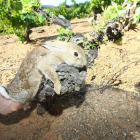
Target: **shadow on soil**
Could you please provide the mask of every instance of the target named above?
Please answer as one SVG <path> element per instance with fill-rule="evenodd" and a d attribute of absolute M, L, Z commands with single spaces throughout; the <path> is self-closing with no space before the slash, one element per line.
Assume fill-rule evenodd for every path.
<path fill-rule="evenodd" d="M 66 111 L 62 114 L 59 120 L 60 123 L 55 122 L 56 128 L 60 132 L 62 136 L 65 140 L 76 139 L 81 140 L 79 139 L 88 140 L 99 140 L 97 139 L 104 140 L 111 140 L 111 139 L 115 140 L 120 139 L 131 140 L 135 139 L 140 138 L 140 110 L 139 112 L 140 104 L 139 106 L 140 99 L 139 95 L 133 92 L 124 91 L 116 88 L 107 88 L 101 95 L 99 90 L 87 91 L 86 94 L 84 92 L 79 94 L 75 94 L 68 99 L 67 97 L 62 100 L 57 100 L 54 105 L 50 108 L 49 112 L 50 114 L 52 110 L 52 115 L 55 111 L 57 114 L 57 109 L 61 112 L 67 108 L 67 106 L 71 107 L 71 104 L 75 104 L 79 108 L 68 108 L 66 114 Z M 74 98 L 74 103 L 73 100 L 73 96 Z M 61 106 L 58 105 L 61 104 Z M 48 134 L 50 133 L 49 131 Z M 54 132 L 53 135 L 55 134 Z"/>
<path fill-rule="evenodd" d="M 7 115 L 4 115 L 0 114 L 0 123 L 2 123 L 6 125 L 10 125 L 16 123 L 18 123 L 20 120 L 30 117 L 30 113 L 35 109 L 36 105 L 35 103 L 31 103 L 32 109 L 24 111 L 23 109 L 20 110 Z"/>
<path fill-rule="evenodd" d="M 80 22 L 74 22 L 70 24 L 73 24 L 83 23 L 87 23 L 87 21 L 82 21 Z"/>
<path fill-rule="evenodd" d="M 38 38 L 35 40 L 31 40 L 31 44 L 35 45 L 36 46 L 37 45 L 37 41 L 43 42 L 51 40 L 56 40 L 59 35 L 53 35 L 55 36 L 44 37 Z M 39 43 L 39 45 L 40 45 L 40 44 Z"/>
<path fill-rule="evenodd" d="M 64 96 L 56 97 L 51 101 L 51 106 L 48 108 L 46 103 L 39 104 L 36 109 L 38 114 L 43 114 L 47 110 L 48 118 L 46 115 L 42 115 L 41 120 L 39 118 L 37 123 L 40 124 L 44 120 L 51 123 L 49 127 L 49 131 L 47 133 L 45 132 L 42 134 L 49 139 L 60 134 L 63 139 L 68 140 L 72 139 L 85 140 L 89 140 L 98 139 L 109 140 L 113 139 L 115 140 L 119 139 L 132 140 L 140 137 L 140 114 L 139 110 L 140 106 L 139 101 L 140 103 L 140 97 L 135 93 L 130 92 L 112 88 L 106 89 L 103 94 L 99 94 L 100 90 L 86 91 L 90 88 L 88 86 L 79 92 L 70 94 Z M 0 122 L 7 125 L 11 125 L 12 128 L 12 124 L 17 123 L 21 120 L 25 118 L 30 117 L 31 112 L 35 109 L 37 103 L 33 102 L 32 105 L 32 109 L 27 111 L 21 111 L 15 112 L 9 115 L 5 116 L 0 115 Z M 56 116 L 58 117 L 53 117 L 53 121 L 51 120 L 52 116 Z M 36 115 L 37 119 L 41 115 Z M 33 120 L 35 116 L 31 116 Z M 40 139 L 39 136 L 35 138 Z M 23 127 L 22 129 L 28 129 Z M 31 123 L 30 128 L 32 124 Z"/>
<path fill-rule="evenodd" d="M 41 43 L 42 42 L 43 42 L 51 40 L 56 40 L 58 36 L 59 38 L 59 35 L 53 35 L 55 36 L 44 37 L 38 38 L 35 40 L 31 40 L 31 44 L 36 45 L 38 43 L 36 43 L 39 39 Z M 83 35 L 89 33 L 87 32 L 82 32 Z"/>
<path fill-rule="evenodd" d="M 23 119 L 30 117 L 31 112 L 36 108 L 36 111 L 38 115 L 43 115 L 46 111 L 50 114 L 54 116 L 59 116 L 64 112 L 62 111 L 70 107 L 75 106 L 76 106 L 76 108 L 80 107 L 80 105 L 84 102 L 85 98 L 85 94 L 87 93 L 83 90 L 82 91 L 75 93 L 59 96 L 57 96 L 57 95 L 45 102 L 40 102 L 34 101 L 30 103 L 31 109 L 25 111 L 22 109 L 20 110 L 7 115 L 1 115 L 0 113 L 0 123 L 2 123 L 6 125 L 10 125 L 16 123 L 17 123 Z M 81 99 L 76 95 L 79 94 L 82 96 L 82 99 Z"/>
<path fill-rule="evenodd" d="M 82 105 L 85 100 L 86 91 L 84 90 L 81 90 L 80 92 L 64 95 L 59 97 L 59 96 L 54 97 L 51 102 L 52 103 L 45 102 L 47 103 L 38 103 L 37 110 L 37 114 L 41 115 L 45 113 L 47 111 L 48 111 L 50 115 L 57 116 L 58 116 L 62 115 L 64 110 L 74 106 L 77 108 L 78 108 Z M 81 99 L 79 96 L 79 95 L 83 97 Z M 48 105 L 49 104 L 51 105 Z"/>

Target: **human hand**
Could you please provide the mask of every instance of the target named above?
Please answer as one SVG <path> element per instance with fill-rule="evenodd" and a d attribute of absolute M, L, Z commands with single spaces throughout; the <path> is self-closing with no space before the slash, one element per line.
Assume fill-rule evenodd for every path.
<path fill-rule="evenodd" d="M 17 103 L 9 99 L 4 98 L 0 93 L 0 114 L 6 115 L 13 112 L 23 108 L 29 106 L 29 102 L 25 104 Z"/>

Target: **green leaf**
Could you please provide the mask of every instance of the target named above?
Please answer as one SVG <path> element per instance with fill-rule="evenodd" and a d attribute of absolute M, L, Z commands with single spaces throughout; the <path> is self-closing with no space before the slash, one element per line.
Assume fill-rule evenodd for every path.
<path fill-rule="evenodd" d="M 60 36 L 60 39 L 63 40 L 64 38 L 64 36 Z"/>
<path fill-rule="evenodd" d="M 47 8 L 46 11 L 47 14 L 50 14 L 50 9 Z"/>
<path fill-rule="evenodd" d="M 85 41 L 82 40 L 78 41 L 79 46 L 81 44 L 83 44 L 83 42 Z"/>
<path fill-rule="evenodd" d="M 90 45 L 87 45 L 86 48 L 89 49 L 90 47 Z"/>
<path fill-rule="evenodd" d="M 140 7 L 138 7 L 137 9 L 136 7 L 135 14 L 140 15 Z"/>
<path fill-rule="evenodd" d="M 94 49 L 95 45 L 91 44 L 90 44 L 92 48 L 93 47 Z"/>
<path fill-rule="evenodd" d="M 118 15 L 117 13 L 113 13 L 112 15 L 111 13 L 111 19 L 115 19 L 119 16 Z"/>
<path fill-rule="evenodd" d="M 118 10 L 125 10 L 125 8 L 119 5 L 117 7 Z"/>
<path fill-rule="evenodd" d="M 115 41 L 114 43 L 118 45 L 122 42 L 122 36 L 121 38 Z"/>
<path fill-rule="evenodd" d="M 40 15 L 42 16 L 39 16 L 39 20 L 42 24 L 44 21 L 44 15 Z"/>
<path fill-rule="evenodd" d="M 85 55 L 88 55 L 87 51 L 86 53 L 85 51 Z"/>
<path fill-rule="evenodd" d="M 138 24 L 140 19 L 140 15 L 135 15 L 134 17 L 133 24 Z"/>
<path fill-rule="evenodd" d="M 33 20 L 34 19 L 34 15 L 31 13 L 29 13 L 29 15 L 28 13 L 26 17 L 29 19 Z"/>

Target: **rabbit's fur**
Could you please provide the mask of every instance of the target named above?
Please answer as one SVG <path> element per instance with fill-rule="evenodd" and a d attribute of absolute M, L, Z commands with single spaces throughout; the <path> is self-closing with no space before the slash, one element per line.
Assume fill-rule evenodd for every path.
<path fill-rule="evenodd" d="M 68 43 L 60 41 L 47 41 L 47 42 L 40 44 L 43 46 L 40 46 L 31 51 L 26 57 L 22 63 L 15 77 L 6 88 L 5 88 L 1 86 L 0 89 L 0 93 L 3 92 L 2 95 L 7 98 L 11 99 L 16 102 L 23 103 L 25 103 L 33 99 L 37 92 L 43 76 L 45 76 L 46 79 L 50 79 L 54 84 L 54 90 L 59 96 L 61 88 L 61 85 L 56 72 L 55 71 L 58 65 L 62 63 L 66 63 L 66 64 L 75 66 L 76 67 L 83 67 L 87 65 L 87 63 L 83 49 L 81 48 L 77 45 L 71 42 Z M 7 96 L 5 93 L 5 89 L 6 89 L 7 93 Z"/>

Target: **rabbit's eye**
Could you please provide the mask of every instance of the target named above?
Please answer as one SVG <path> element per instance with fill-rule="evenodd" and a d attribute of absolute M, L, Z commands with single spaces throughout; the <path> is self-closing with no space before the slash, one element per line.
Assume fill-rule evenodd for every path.
<path fill-rule="evenodd" d="M 78 53 L 76 52 L 73 53 L 75 54 L 73 55 L 78 56 Z"/>

